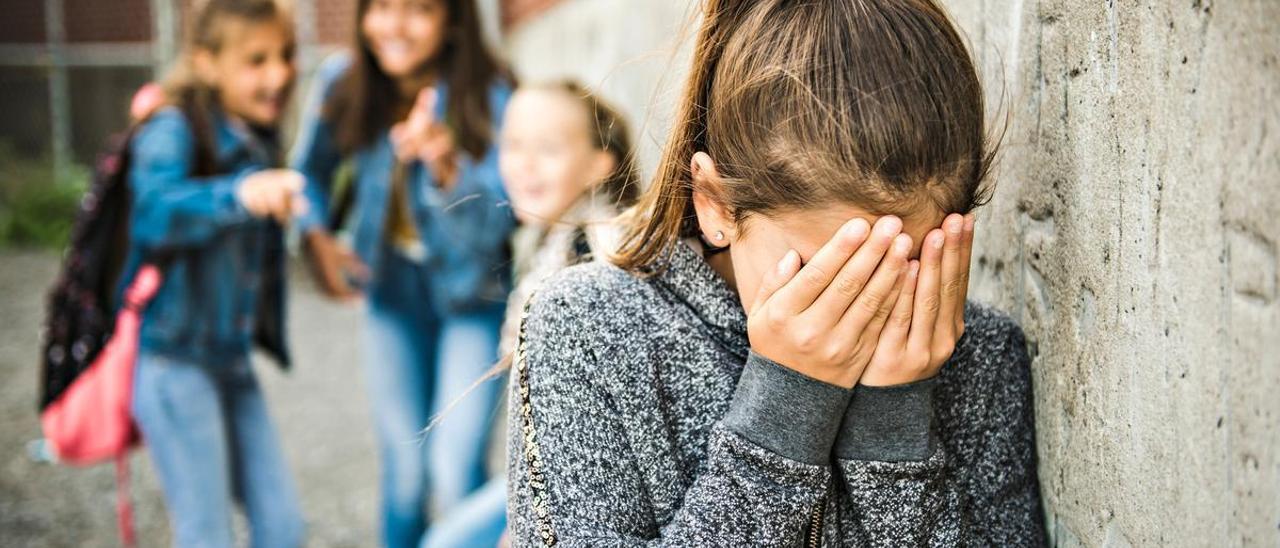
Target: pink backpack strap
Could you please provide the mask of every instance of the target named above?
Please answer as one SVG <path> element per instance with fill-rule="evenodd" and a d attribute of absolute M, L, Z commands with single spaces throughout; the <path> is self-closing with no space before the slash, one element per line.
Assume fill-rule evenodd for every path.
<path fill-rule="evenodd" d="M 115 458 L 116 470 L 117 520 L 121 542 L 124 547 L 129 548 L 136 546 L 136 532 L 134 526 L 133 510 L 130 491 L 130 477 L 128 457 L 128 453 L 121 453 Z"/>

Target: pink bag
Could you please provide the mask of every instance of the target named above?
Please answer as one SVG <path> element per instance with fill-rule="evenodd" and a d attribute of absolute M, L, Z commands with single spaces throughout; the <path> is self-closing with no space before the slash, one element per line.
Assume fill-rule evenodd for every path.
<path fill-rule="evenodd" d="M 130 412 L 135 364 L 138 351 L 142 311 L 158 289 L 162 280 L 160 270 L 152 265 L 144 265 L 138 272 L 125 293 L 123 306 L 117 316 L 113 332 L 107 344 L 88 368 L 78 376 L 64 392 L 41 413 L 41 423 L 44 435 L 59 460 L 76 465 L 90 465 L 114 459 L 117 465 L 118 507 L 122 538 L 128 546 L 133 544 L 132 518 L 127 488 L 128 481 L 127 452 L 141 442 L 140 434 Z"/>

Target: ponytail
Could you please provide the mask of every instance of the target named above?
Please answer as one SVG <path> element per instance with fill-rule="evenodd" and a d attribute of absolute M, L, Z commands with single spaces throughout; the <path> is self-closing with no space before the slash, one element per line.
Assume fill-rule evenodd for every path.
<path fill-rule="evenodd" d="M 703 20 L 692 57 L 696 60 L 692 67 L 675 118 L 676 122 L 661 156 L 653 182 L 636 204 L 623 217 L 624 228 L 618 251 L 610 258 L 616 265 L 626 270 L 640 272 L 651 266 L 678 240 L 698 233 L 692 203 L 692 178 L 688 164 L 693 154 L 706 148 L 706 114 L 714 74 L 728 40 L 752 7 L 760 2 L 748 0 L 708 0 L 704 6 Z"/>

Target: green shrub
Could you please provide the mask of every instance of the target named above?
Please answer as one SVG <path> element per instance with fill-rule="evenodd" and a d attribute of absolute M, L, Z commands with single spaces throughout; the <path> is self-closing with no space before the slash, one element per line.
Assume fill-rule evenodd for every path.
<path fill-rule="evenodd" d="M 79 202 L 87 187 L 91 174 L 86 167 L 73 164 L 56 176 L 52 161 L 47 156 L 35 157 L 21 154 L 6 142 L 0 142 L 0 245 L 7 246 L 42 247 L 61 250 L 66 244 L 79 206 Z"/>

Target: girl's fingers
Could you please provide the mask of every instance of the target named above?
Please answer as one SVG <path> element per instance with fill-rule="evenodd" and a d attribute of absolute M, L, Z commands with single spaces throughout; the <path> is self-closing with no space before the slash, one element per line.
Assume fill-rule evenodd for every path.
<path fill-rule="evenodd" d="M 902 272 L 906 270 L 908 257 L 911 249 L 911 237 L 905 234 L 899 234 L 893 240 L 892 247 L 880 262 L 870 280 L 858 294 L 839 321 L 838 330 L 855 336 L 865 333 L 878 336 L 878 331 L 894 305 L 894 288 L 900 281 Z"/>
<path fill-rule="evenodd" d="M 414 158 L 415 152 L 415 145 L 409 142 L 409 139 L 403 137 L 392 141 L 393 152 L 397 161 L 404 162 L 410 161 Z"/>
<path fill-rule="evenodd" d="M 918 272 L 918 265 L 916 261 L 909 261 L 900 273 L 890 297 L 891 303 L 869 323 L 863 334 L 876 339 L 876 348 L 905 348 L 911 321 L 911 304 L 914 292 L 914 285 Z"/>
<path fill-rule="evenodd" d="M 273 220 L 277 223 L 281 225 L 286 225 L 288 222 L 288 217 L 284 214 L 278 209 L 271 211 L 271 216 Z"/>
<path fill-rule="evenodd" d="M 349 298 L 353 292 L 351 287 L 343 277 L 341 272 L 325 272 L 326 284 L 332 297 L 342 300 Z"/>
<path fill-rule="evenodd" d="M 271 202 L 271 211 L 277 222 L 283 224 L 287 223 L 291 213 L 291 206 L 290 201 L 291 193 L 286 190 L 282 185 L 272 189 L 270 194 Z"/>
<path fill-rule="evenodd" d="M 272 217 L 278 219 L 281 206 L 281 193 L 276 190 L 278 189 L 268 186 L 263 194 L 264 204 L 266 208 L 266 213 Z"/>
<path fill-rule="evenodd" d="M 880 344 L 886 344 L 893 348 L 905 348 L 913 318 L 914 299 L 920 266 L 919 261 L 913 260 L 909 262 L 900 284 L 900 288 L 891 311 L 880 335 Z"/>
<path fill-rule="evenodd" d="M 877 220 L 873 232 L 857 250 L 850 259 L 840 266 L 832 281 L 823 289 L 809 309 L 810 315 L 825 325 L 833 325 L 839 322 L 854 301 L 866 286 L 903 227 L 901 220 L 892 216 L 885 216 Z"/>
<path fill-rule="evenodd" d="M 793 250 L 789 250 L 774 268 L 765 274 L 751 306 L 749 314 L 753 314 L 780 288 L 796 274 L 800 266 L 799 254 Z"/>
<path fill-rule="evenodd" d="M 439 147 L 428 138 L 418 149 L 418 155 L 421 160 L 429 164 L 435 163 L 441 155 L 441 152 Z"/>
<path fill-rule="evenodd" d="M 343 249 L 334 244 L 331 248 L 325 250 L 320 264 L 322 277 L 327 290 L 330 296 L 343 301 L 352 294 L 352 289 L 344 274 L 343 264 L 345 255 Z"/>
<path fill-rule="evenodd" d="M 393 148 L 400 149 L 405 139 L 407 131 L 405 127 L 405 122 L 395 123 L 390 129 L 388 136 Z"/>
<path fill-rule="evenodd" d="M 414 111 L 419 116 L 418 121 L 424 125 L 428 125 L 434 121 L 436 104 L 438 99 L 438 95 L 437 91 L 434 87 L 425 88 L 419 92 L 415 105 Z"/>
<path fill-rule="evenodd" d="M 435 91 L 431 88 L 424 88 L 419 93 L 408 115 L 404 121 L 405 126 L 409 133 L 417 133 L 425 130 L 430 123 L 434 110 L 434 99 L 427 97 Z"/>
<path fill-rule="evenodd" d="M 936 334 L 945 338 L 953 336 L 954 328 L 954 319 L 958 310 L 963 310 L 962 292 L 967 283 L 967 274 L 963 270 L 961 263 L 961 250 L 964 222 L 963 216 L 956 214 L 950 214 L 943 221 L 942 229 L 945 235 L 945 242 L 942 250 L 940 295 L 941 303 L 939 317 L 946 321 L 938 322 Z"/>
<path fill-rule="evenodd" d="M 264 193 L 260 187 L 249 196 L 249 203 L 251 211 L 253 211 L 256 216 L 261 217 L 268 215 L 270 212 L 270 206 Z"/>
<path fill-rule="evenodd" d="M 290 224 L 295 217 L 299 215 L 299 212 L 305 210 L 306 206 L 305 199 L 292 193 L 285 193 L 282 200 L 283 204 L 280 213 L 280 224 L 285 225 Z"/>
<path fill-rule="evenodd" d="M 280 170 L 285 180 L 282 184 L 284 190 L 292 194 L 300 193 L 305 187 L 306 179 L 298 172 L 290 170 Z"/>
<path fill-rule="evenodd" d="M 772 298 L 781 311 L 791 314 L 797 314 L 807 309 L 832 281 L 834 277 L 859 247 L 867 239 L 870 228 L 864 219 L 854 219 L 845 223 L 836 233 L 799 271 L 792 281 L 781 287 Z"/>
<path fill-rule="evenodd" d="M 441 130 L 434 131 L 423 140 L 419 149 L 419 153 L 425 161 L 433 163 L 438 161 L 447 156 L 453 151 L 453 145 L 452 140 L 447 131 Z"/>
<path fill-rule="evenodd" d="M 889 294 L 882 305 L 863 330 L 863 334 L 870 340 L 874 340 L 878 343 L 883 334 L 889 318 L 896 307 L 904 285 L 909 264 L 903 264 L 897 275 Z"/>
<path fill-rule="evenodd" d="M 368 268 L 353 252 L 348 249 L 343 248 L 340 255 L 342 262 L 342 270 L 361 282 L 368 282 L 371 276 L 371 272 Z"/>
<path fill-rule="evenodd" d="M 403 127 L 402 134 L 402 141 L 408 141 L 403 150 L 408 153 L 408 157 L 401 160 L 407 161 L 413 158 L 413 153 L 417 152 L 434 122 L 435 112 L 436 92 L 434 88 L 424 88 L 419 93 L 412 108 L 405 120 L 401 123 Z"/>
<path fill-rule="evenodd" d="M 919 272 L 915 292 L 910 332 L 908 342 L 908 352 L 923 355 L 929 355 L 941 305 L 940 287 L 941 283 L 941 265 L 945 236 L 942 230 L 934 229 L 926 235 L 921 251 Z"/>
<path fill-rule="evenodd" d="M 310 209 L 310 202 L 302 193 L 296 193 L 291 195 L 290 204 L 290 215 L 293 217 L 303 217 Z"/>
<path fill-rule="evenodd" d="M 237 191 L 236 196 L 243 208 L 253 215 L 257 215 L 256 197 L 250 182 L 246 181 Z"/>

